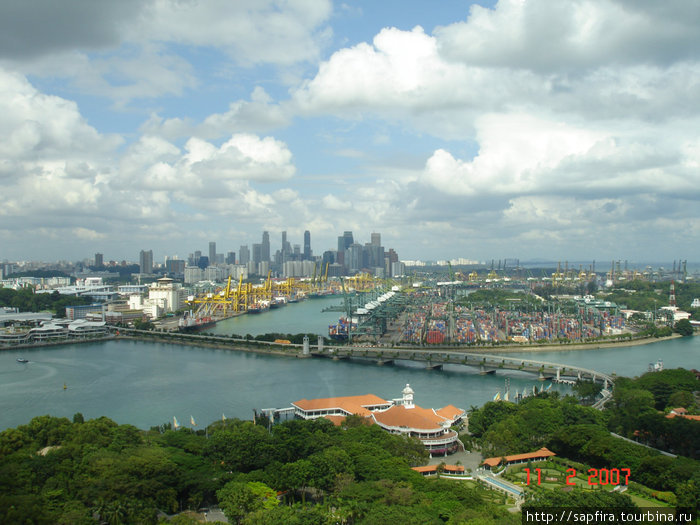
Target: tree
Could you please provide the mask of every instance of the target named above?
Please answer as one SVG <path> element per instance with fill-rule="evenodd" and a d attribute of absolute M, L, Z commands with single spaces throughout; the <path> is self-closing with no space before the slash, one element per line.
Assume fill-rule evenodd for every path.
<path fill-rule="evenodd" d="M 600 393 L 602 389 L 602 385 L 598 383 L 591 381 L 577 380 L 575 384 L 572 389 L 575 391 L 578 396 L 585 400 L 592 401 Z"/>
<path fill-rule="evenodd" d="M 255 511 L 272 509 L 278 506 L 278 502 L 275 491 L 263 483 L 259 482 L 241 482 L 233 481 L 228 483 L 221 489 L 217 493 L 219 504 L 227 518 L 238 523 L 248 514 Z"/>
<path fill-rule="evenodd" d="M 688 319 L 682 319 L 675 323 L 674 330 L 676 332 L 683 336 L 689 336 L 693 335 L 693 327 Z"/>

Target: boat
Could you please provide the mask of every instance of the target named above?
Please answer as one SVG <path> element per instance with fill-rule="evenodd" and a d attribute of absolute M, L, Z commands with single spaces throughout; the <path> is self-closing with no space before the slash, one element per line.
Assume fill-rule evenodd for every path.
<path fill-rule="evenodd" d="M 178 327 L 179 331 L 184 332 L 197 331 L 216 324 L 216 321 L 210 317 L 195 317 L 190 310 L 190 312 L 185 314 L 178 322 Z"/>
<path fill-rule="evenodd" d="M 28 359 L 22 358 L 17 358 L 17 362 L 22 363 L 28 363 L 29 361 Z"/>
<path fill-rule="evenodd" d="M 286 305 L 287 301 L 287 299 L 283 296 L 279 296 L 273 298 L 269 305 L 270 309 L 275 309 Z"/>
<path fill-rule="evenodd" d="M 329 329 L 328 333 L 330 338 L 337 341 L 346 341 L 348 338 L 348 334 L 349 330 L 355 330 L 358 324 L 347 321 L 349 320 L 345 317 L 341 317 L 338 323 L 329 325 Z"/>
<path fill-rule="evenodd" d="M 270 301 L 260 301 L 248 306 L 247 313 L 254 314 L 258 314 L 263 312 L 269 310 L 270 306 Z"/>

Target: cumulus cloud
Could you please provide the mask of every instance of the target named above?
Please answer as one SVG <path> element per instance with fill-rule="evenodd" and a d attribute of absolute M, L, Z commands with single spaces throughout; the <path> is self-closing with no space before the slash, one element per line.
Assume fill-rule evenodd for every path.
<path fill-rule="evenodd" d="M 222 48 L 238 63 L 249 64 L 261 62 L 288 65 L 301 61 L 313 60 L 318 57 L 321 43 L 328 37 L 324 25 L 333 10 L 330 0 L 285 2 L 278 0 L 248 0 L 232 2 L 225 0 L 217 0 L 205 2 L 182 2 L 175 0 L 154 0 L 144 8 L 130 35 L 135 41 L 146 36 L 149 40 Z"/>
<path fill-rule="evenodd" d="M 205 139 L 213 139 L 239 132 L 259 133 L 287 126 L 291 123 L 291 117 L 288 110 L 280 104 L 275 104 L 263 88 L 258 86 L 253 90 L 249 101 L 241 100 L 230 103 L 228 111 L 209 115 L 201 122 L 197 123 L 189 118 L 176 118 L 164 119 L 156 114 L 152 114 L 148 121 L 141 126 L 141 130 L 144 134 L 160 136 L 172 140 L 188 136 L 194 136 Z"/>
<path fill-rule="evenodd" d="M 0 3 L 0 58 L 23 59 L 80 48 L 91 50 L 102 49 L 119 45 L 128 22 L 133 21 L 145 4 L 139 0 L 121 0 L 117 2 L 109 0 L 93 0 L 86 2 L 57 2 L 50 0 L 7 0 Z"/>
<path fill-rule="evenodd" d="M 471 7 L 468 20 L 437 29 L 435 33 L 443 56 L 472 65 L 491 67 L 526 68 L 538 71 L 570 71 L 605 65 L 635 65 L 641 63 L 652 63 L 663 66 L 680 60 L 697 59 L 700 55 L 700 38 L 696 24 L 700 17 L 700 6 L 695 2 L 677 2 L 672 10 L 653 2 L 598 0 L 575 0 L 571 2 L 551 2 L 544 0 L 500 0 L 492 10 L 476 5 Z"/>

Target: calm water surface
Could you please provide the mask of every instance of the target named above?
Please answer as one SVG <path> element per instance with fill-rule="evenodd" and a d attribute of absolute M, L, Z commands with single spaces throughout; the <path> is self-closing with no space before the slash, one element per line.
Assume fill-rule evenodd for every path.
<path fill-rule="evenodd" d="M 466 408 L 491 400 L 497 391 L 504 391 L 504 381 L 508 377 L 512 393 L 539 384 L 533 376 L 515 371 L 498 373 L 494 376 L 480 376 L 475 369 L 451 365 L 442 371 L 429 371 L 414 363 L 380 367 L 373 363 L 351 362 L 271 356 L 171 344 L 124 341 L 109 341 L 92 344 L 60 346 L 34 350 L 0 351 L 0 430 L 26 423 L 34 416 L 45 414 L 69 417 L 80 411 L 87 419 L 105 415 L 120 423 L 129 423 L 144 428 L 171 421 L 174 415 L 185 426 L 193 415 L 199 428 L 223 416 L 250 419 L 254 408 L 285 407 L 298 399 L 372 393 L 388 399 L 399 397 L 405 384 L 410 383 L 415 392 L 416 404 L 437 408 L 450 404 Z M 595 350 L 517 354 L 525 357 L 577 365 L 623 375 L 640 375 L 650 363 L 662 358 L 666 367 L 700 368 L 700 336 L 636 347 Z M 338 313 L 319 313 L 326 305 L 339 303 L 337 298 L 303 302 L 259 315 L 244 316 L 219 323 L 214 330 L 218 333 L 258 334 L 272 331 L 325 333 L 328 324 L 337 320 Z M 21 365 L 15 359 L 21 356 L 31 361 Z M 566 387 L 556 385 L 552 388 L 567 391 Z"/>

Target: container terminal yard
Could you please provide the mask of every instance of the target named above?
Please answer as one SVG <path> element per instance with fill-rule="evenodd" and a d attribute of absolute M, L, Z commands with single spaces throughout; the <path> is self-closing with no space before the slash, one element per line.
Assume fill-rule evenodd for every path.
<path fill-rule="evenodd" d="M 485 346 L 553 342 L 581 342 L 635 333 L 633 327 L 627 325 L 624 306 L 596 299 L 591 295 L 575 295 L 563 294 L 555 300 L 545 300 L 533 291 L 544 285 L 568 291 L 574 287 L 585 288 L 588 283 L 625 280 L 623 271 L 616 272 L 614 262 L 611 271 L 601 276 L 592 271 L 572 270 L 559 266 L 554 273 L 540 277 L 517 275 L 507 276 L 492 269 L 481 275 L 474 271 L 467 274 L 453 272 L 450 266 L 447 277 L 451 280 L 375 279 L 368 274 L 328 279 L 321 271 L 318 278 L 276 280 L 269 278 L 257 286 L 240 281 L 235 286 L 230 280 L 220 289 L 187 299 L 194 318 L 215 320 L 277 308 L 290 303 L 332 295 L 338 297 L 338 305 L 325 309 L 339 312 L 339 320 L 328 327 L 328 337 L 333 341 L 388 345 L 448 345 Z M 501 304 L 495 304 L 471 294 L 481 290 L 498 290 L 510 293 L 511 297 Z M 642 278 L 641 272 L 629 275 L 629 279 Z"/>

